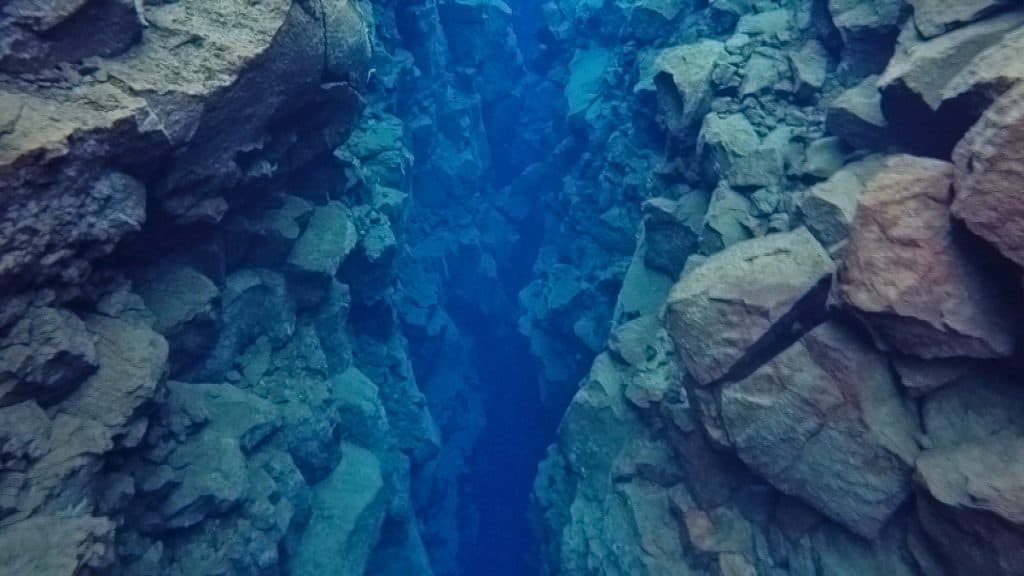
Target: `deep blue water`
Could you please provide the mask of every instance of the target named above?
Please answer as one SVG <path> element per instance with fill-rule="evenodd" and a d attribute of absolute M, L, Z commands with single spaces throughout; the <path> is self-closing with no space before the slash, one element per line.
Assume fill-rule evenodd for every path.
<path fill-rule="evenodd" d="M 463 306 L 455 306 L 452 312 L 462 329 L 472 335 L 487 423 L 470 466 L 464 492 L 470 506 L 478 515 L 476 541 L 464 543 L 460 551 L 460 566 L 464 576 L 526 576 L 537 573 L 534 545 L 528 514 L 529 499 L 537 467 L 554 436 L 564 406 L 542 404 L 537 360 L 531 356 L 526 340 L 516 330 L 517 308 L 514 304 L 509 317 L 496 319 L 475 314 L 472 301 Z M 518 291 L 530 280 L 532 267 L 543 234 L 543 217 L 540 207 L 542 191 L 537 190 L 532 211 L 518 225 L 518 241 L 511 245 L 499 266 L 506 297 L 515 303 Z M 537 54 L 537 32 L 540 28 L 541 0 L 510 0 L 509 5 L 514 12 L 514 24 L 520 50 L 528 67 Z M 536 87 L 529 78 L 524 83 L 524 110 L 520 111 L 520 124 L 556 111 L 543 109 L 552 102 L 536 93 Z M 538 146 L 491 150 L 496 154 L 512 154 L 510 165 L 522 166 L 544 160 L 552 141 Z M 491 174 L 495 189 L 508 183 L 508 174 Z M 480 294 L 471 286 L 463 294 Z"/>

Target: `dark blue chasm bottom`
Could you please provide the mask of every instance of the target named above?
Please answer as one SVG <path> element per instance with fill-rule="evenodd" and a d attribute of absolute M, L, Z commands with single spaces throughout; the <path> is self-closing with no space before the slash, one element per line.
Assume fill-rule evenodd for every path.
<path fill-rule="evenodd" d="M 480 377 L 485 386 L 484 395 L 487 423 L 470 468 L 466 492 L 469 503 L 479 513 L 479 524 L 476 542 L 464 547 L 460 553 L 464 576 L 526 576 L 537 573 L 528 513 L 529 498 L 537 468 L 547 446 L 554 436 L 558 415 L 556 409 L 541 404 L 534 360 L 520 339 L 506 339 L 481 342 Z"/>

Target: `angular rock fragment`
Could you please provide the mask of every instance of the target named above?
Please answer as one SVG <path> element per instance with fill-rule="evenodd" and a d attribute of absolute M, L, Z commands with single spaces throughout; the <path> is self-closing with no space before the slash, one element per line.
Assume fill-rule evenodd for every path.
<path fill-rule="evenodd" d="M 881 148 L 889 142 L 888 123 L 881 109 L 881 94 L 877 87 L 877 76 L 870 76 L 858 85 L 845 91 L 829 104 L 826 119 L 826 127 L 829 132 L 841 138 L 853 147 L 860 148 Z"/>
<path fill-rule="evenodd" d="M 856 213 L 858 197 L 864 188 L 861 182 L 851 171 L 840 171 L 828 180 L 811 188 L 799 204 L 800 213 L 806 226 L 825 247 L 832 247 L 846 240 L 850 226 Z"/>
<path fill-rule="evenodd" d="M 913 8 L 913 20 L 918 31 L 924 38 L 931 38 L 942 34 L 954 28 L 980 19 L 994 12 L 1013 6 L 1017 0 L 907 0 Z"/>
<path fill-rule="evenodd" d="M 975 366 L 973 371 L 961 373 L 948 385 L 927 395 L 922 404 L 921 412 L 924 437 L 930 450 L 942 450 L 983 443 L 1002 436 L 1024 436 L 1024 390 L 1011 372 Z"/>
<path fill-rule="evenodd" d="M 168 339 L 171 351 L 170 361 L 172 373 L 176 373 L 189 367 L 204 356 L 214 344 L 216 337 L 216 300 L 219 296 L 219 289 L 210 279 L 192 267 L 168 265 L 146 271 L 135 284 L 135 288 L 155 317 L 154 329 Z"/>
<path fill-rule="evenodd" d="M 704 119 L 697 141 L 697 153 L 703 169 L 709 180 L 726 177 L 738 159 L 754 153 L 761 144 L 761 140 L 747 118 L 741 114 L 720 115 L 716 114 L 708 114 Z"/>
<path fill-rule="evenodd" d="M 782 344 L 798 325 L 809 326 L 820 320 L 824 312 L 824 301 L 834 264 L 825 250 L 805 228 L 793 232 L 776 234 L 738 243 L 716 254 L 684 276 L 673 288 L 668 299 L 665 321 L 682 363 L 699 384 L 706 385 L 743 369 L 744 365 Z"/>
<path fill-rule="evenodd" d="M 896 355 L 892 357 L 892 363 L 895 370 L 903 387 L 912 398 L 926 395 L 953 384 L 974 373 L 982 371 L 983 367 L 980 361 L 960 358 L 926 360 L 909 356 Z"/>
<path fill-rule="evenodd" d="M 886 360 L 846 328 L 828 322 L 809 332 L 799 341 L 741 381 L 724 383 L 720 396 L 722 418 L 738 455 L 746 464 L 786 494 L 794 495 L 859 535 L 873 539 L 909 494 L 912 463 L 917 454 L 914 420 L 901 401 Z"/>
<path fill-rule="evenodd" d="M 964 68 L 946 84 L 942 93 L 943 101 L 939 110 L 940 117 L 957 119 L 961 123 L 972 122 L 981 116 L 1002 94 L 1024 80 L 1024 60 L 1020 56 L 1024 48 L 1024 27 L 1008 33 L 997 42 L 980 53 Z"/>
<path fill-rule="evenodd" d="M 979 370 L 962 377 L 959 381 L 928 396 L 924 402 L 922 412 L 928 449 L 917 459 L 918 513 L 925 533 L 934 543 L 937 554 L 958 573 L 1017 574 L 1024 568 L 1019 552 L 1024 543 L 1024 471 L 1021 464 L 1024 451 L 1024 393 L 1017 374 L 998 370 Z"/>
<path fill-rule="evenodd" d="M 825 82 L 828 71 L 829 59 L 827 51 L 821 43 L 815 40 L 810 40 L 802 45 L 797 51 L 791 52 L 788 56 L 797 96 L 806 100 L 812 99 L 821 89 Z"/>
<path fill-rule="evenodd" d="M 7 471 L 25 471 L 29 463 L 42 457 L 49 449 L 50 419 L 35 401 L 27 401 L 0 409 L 0 475 Z"/>
<path fill-rule="evenodd" d="M 829 179 L 810 188 L 799 202 L 798 207 L 803 223 L 825 247 L 834 250 L 845 242 L 856 213 L 859 198 L 864 189 L 864 182 L 871 179 L 880 167 L 880 157 L 871 157 L 849 164 L 837 172 Z"/>
<path fill-rule="evenodd" d="M 1004 95 L 968 133 L 956 148 L 954 154 L 956 170 L 956 196 L 952 208 L 953 214 L 964 222 L 970 230 L 994 245 L 1001 253 L 1018 264 L 1024 266 L 1024 163 L 1024 85 L 1020 85 Z"/>
<path fill-rule="evenodd" d="M 868 183 L 860 199 L 845 257 L 840 267 L 833 293 L 836 303 L 859 315 L 881 347 L 925 358 L 1008 356 L 1014 350 L 1014 331 L 1010 304 L 989 273 L 954 231 L 949 210 L 952 199 L 953 165 L 935 160 L 902 155 L 889 158 L 879 173 Z"/>
<path fill-rule="evenodd" d="M 565 97 L 567 102 L 569 119 L 575 118 L 582 119 L 588 117 L 588 111 L 600 98 L 602 87 L 602 80 L 606 69 L 611 63 L 612 54 L 608 50 L 597 48 L 586 50 L 581 50 L 576 53 L 570 64 L 570 74 L 565 89 Z"/>
<path fill-rule="evenodd" d="M 1005 461 L 1020 458 L 1020 449 L 1008 442 L 1007 446 L 982 449 L 965 448 L 950 459 L 942 454 L 922 455 L 921 462 L 933 477 L 933 483 L 946 502 L 936 499 L 925 488 L 919 487 L 915 506 L 919 523 L 930 551 L 936 558 L 931 565 L 938 564 L 958 574 L 1024 574 L 1024 562 L 1020 557 L 1020 550 L 1024 548 L 1024 532 L 1019 525 L 1011 524 L 1003 516 L 978 509 L 992 505 L 994 501 L 982 502 L 977 507 L 969 501 L 975 497 L 987 499 L 993 490 L 1019 492 L 1020 488 L 1007 482 L 1006 474 L 1020 473 L 1002 470 L 996 476 L 980 470 L 986 466 L 1000 466 Z M 940 489 L 948 486 L 950 481 L 958 483 L 950 490 Z M 1016 505 L 1002 500 L 998 505 Z"/>
<path fill-rule="evenodd" d="M 736 243 L 753 237 L 756 223 L 752 215 L 753 207 L 750 199 L 734 190 L 723 181 L 712 193 L 704 220 L 700 236 L 700 248 L 703 253 L 708 254 L 717 252 Z"/>

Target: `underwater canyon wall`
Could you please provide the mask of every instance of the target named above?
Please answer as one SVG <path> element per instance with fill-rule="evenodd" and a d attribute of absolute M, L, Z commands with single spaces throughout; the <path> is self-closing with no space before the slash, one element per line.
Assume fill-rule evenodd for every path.
<path fill-rule="evenodd" d="M 546 1 L 548 76 L 563 87 L 571 136 L 577 148 L 555 202 L 559 225 L 548 230 L 531 290 L 559 303 L 529 314 L 546 338 L 599 352 L 573 399 L 535 483 L 533 511 L 544 574 L 766 576 L 1023 574 L 1021 491 L 1022 312 L 1020 235 L 1024 182 L 1021 160 L 1021 51 L 1024 11 L 1019 1 L 946 2 L 935 0 Z"/>
<path fill-rule="evenodd" d="M 95 0 L 41 3 L 15 1 L 0 3 L 0 249 L 0 439 L 0 564 L 22 574 L 459 574 L 480 521 L 465 478 L 486 421 L 475 338 L 499 339 L 515 333 L 515 280 L 533 259 L 516 253 L 510 234 L 532 208 L 497 210 L 508 192 L 489 185 L 491 173 L 517 171 L 511 152 L 493 162 L 492 146 L 515 147 L 516 138 L 489 139 L 489 134 L 514 134 L 522 67 L 507 5 L 485 2 L 281 0 L 240 7 L 236 2 L 136 2 Z M 523 477 L 523 507 L 530 478 Z"/>

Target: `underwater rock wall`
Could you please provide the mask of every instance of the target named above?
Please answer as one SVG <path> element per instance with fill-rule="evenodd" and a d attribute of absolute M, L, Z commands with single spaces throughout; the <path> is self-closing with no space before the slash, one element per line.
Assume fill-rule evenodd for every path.
<path fill-rule="evenodd" d="M 533 511 L 545 574 L 772 576 L 1023 574 L 1020 459 L 1022 380 L 1022 209 L 1020 57 L 1024 12 L 1018 2 L 784 0 L 691 2 L 551 0 L 545 4 L 550 77 L 563 86 L 571 134 L 579 151 L 552 202 L 562 220 L 548 231 L 528 299 L 535 341 L 599 352 L 570 405 L 535 483 Z M 611 321 L 607 341 L 594 318 Z M 611 293 L 615 305 L 594 306 Z"/>
<path fill-rule="evenodd" d="M 472 537 L 472 504 L 460 501 L 466 467 L 484 423 L 472 341 L 450 310 L 494 319 L 499 331 L 514 332 L 515 290 L 501 287 L 514 243 L 505 234 L 530 208 L 503 213 L 494 208 L 508 194 L 489 188 L 495 134 L 512 133 L 522 69 L 507 7 L 499 3 L 352 1 L 234 3 L 181 0 L 157 3 L 94 1 L 4 4 L 0 23 L 0 297 L 0 563 L 23 574 L 458 574 L 460 539 Z"/>

